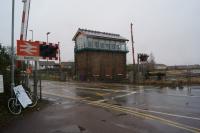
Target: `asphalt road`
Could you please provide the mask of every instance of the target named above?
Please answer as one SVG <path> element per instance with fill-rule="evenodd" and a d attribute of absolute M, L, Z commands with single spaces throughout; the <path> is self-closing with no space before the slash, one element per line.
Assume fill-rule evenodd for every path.
<path fill-rule="evenodd" d="M 81 132 L 86 133 L 187 133 L 191 132 L 195 133 L 200 132 L 200 86 L 193 86 L 188 89 L 188 87 L 180 88 L 167 88 L 169 87 L 162 88 L 150 86 L 135 86 L 116 84 L 90 83 L 78 83 L 47 81 L 43 81 L 43 98 L 52 102 L 47 107 L 39 111 L 26 115 L 21 120 L 15 120 L 2 130 L 3 133 L 55 133 L 77 133 Z"/>

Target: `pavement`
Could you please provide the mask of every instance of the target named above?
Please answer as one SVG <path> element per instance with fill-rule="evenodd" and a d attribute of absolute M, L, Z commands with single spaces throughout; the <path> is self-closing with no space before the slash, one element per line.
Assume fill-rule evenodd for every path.
<path fill-rule="evenodd" d="M 175 88 L 163 87 L 163 88 L 151 86 L 136 86 L 120 84 L 90 83 L 63 82 L 51 81 L 43 81 L 42 86 L 43 99 L 50 101 L 50 102 L 46 107 L 32 113 L 26 114 L 22 117 L 13 121 L 8 125 L 0 129 L 0 133 L 78 133 L 170 133 L 196 133 L 200 132 L 200 86 L 191 86 L 188 90 L 188 87 L 180 88 Z"/>

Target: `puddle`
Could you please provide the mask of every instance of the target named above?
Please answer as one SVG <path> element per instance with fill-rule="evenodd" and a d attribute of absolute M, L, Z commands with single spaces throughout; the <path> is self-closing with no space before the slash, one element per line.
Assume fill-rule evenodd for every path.
<path fill-rule="evenodd" d="M 101 120 L 102 122 L 106 122 L 106 120 Z"/>
<path fill-rule="evenodd" d="M 128 114 L 124 113 L 121 113 L 116 115 L 120 117 L 121 116 L 126 116 Z"/>
<path fill-rule="evenodd" d="M 55 130 L 50 133 L 80 133 L 86 129 L 82 127 L 80 129 L 80 126 L 74 125 L 69 125 L 69 126 L 58 129 Z"/>
<path fill-rule="evenodd" d="M 83 127 L 79 125 L 78 128 L 79 128 L 81 132 L 85 131 L 87 130 Z"/>

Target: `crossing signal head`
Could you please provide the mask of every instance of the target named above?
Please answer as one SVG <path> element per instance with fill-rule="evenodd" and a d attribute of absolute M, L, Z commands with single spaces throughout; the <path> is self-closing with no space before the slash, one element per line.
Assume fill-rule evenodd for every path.
<path fill-rule="evenodd" d="M 58 46 L 49 45 L 43 44 L 41 45 L 40 46 L 40 56 L 46 58 L 47 57 L 52 58 L 56 58 L 57 57 L 58 47 Z"/>

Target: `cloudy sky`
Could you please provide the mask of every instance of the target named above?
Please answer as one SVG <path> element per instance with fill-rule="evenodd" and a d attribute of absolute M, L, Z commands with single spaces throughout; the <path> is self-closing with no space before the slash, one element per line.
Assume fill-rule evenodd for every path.
<path fill-rule="evenodd" d="M 191 64 L 200 64 L 200 18 L 200 0 L 31 0 L 31 4 L 29 24 L 29 29 L 34 30 L 34 40 L 46 41 L 46 32 L 52 32 L 49 36 L 49 41 L 53 43 L 61 42 L 61 53 L 62 61 L 73 61 L 74 57 L 73 49 L 74 45 L 72 38 L 79 27 L 89 29 L 120 34 L 130 40 L 130 23 L 134 22 L 134 37 L 136 53 L 153 53 L 157 63 L 163 63 L 168 65 Z M 6 45 L 10 45 L 11 36 L 11 10 L 12 0 L 0 0 L 0 43 Z M 19 39 L 21 24 L 21 19 L 23 4 L 20 0 L 15 0 L 15 40 Z M 127 63 L 132 63 L 131 50 L 127 56 Z M 31 33 L 28 31 L 28 39 L 31 39 Z M 131 43 L 129 40 L 128 45 L 130 51 L 131 49 Z"/>

